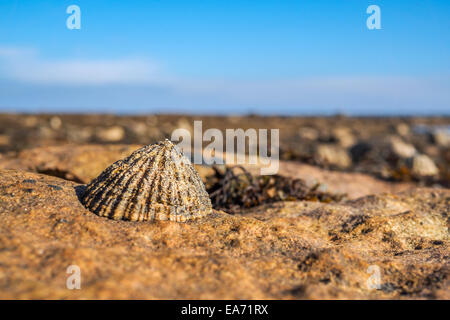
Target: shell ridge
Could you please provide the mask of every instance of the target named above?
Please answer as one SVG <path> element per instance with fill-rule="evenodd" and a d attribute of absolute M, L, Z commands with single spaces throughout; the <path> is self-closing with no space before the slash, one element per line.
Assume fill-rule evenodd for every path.
<path fill-rule="evenodd" d="M 137 220 L 139 220 L 141 215 L 142 211 L 145 210 L 145 203 L 142 207 L 141 196 L 145 193 L 139 193 L 139 190 L 148 183 L 148 177 L 153 173 L 155 164 L 153 162 L 153 164 L 150 168 L 146 169 L 144 169 L 144 172 L 139 183 L 136 188 L 136 192 L 130 200 L 130 205 L 128 208 L 127 206 L 127 212 L 128 211 L 134 208 L 136 210 L 137 214 Z M 146 165 L 147 164 L 148 165 L 152 162 L 150 157 L 149 159 L 148 157 Z M 132 205 L 133 203 L 133 207 L 131 207 L 131 203 Z"/>
<path fill-rule="evenodd" d="M 158 201 L 159 191 L 160 193 L 161 181 L 162 177 L 161 172 L 161 166 L 162 164 L 160 160 L 160 156 L 159 153 L 156 157 L 158 161 L 157 162 L 158 168 L 156 178 L 157 176 L 157 184 L 153 186 L 153 187 L 151 190 L 150 204 Z M 160 153 L 164 151 L 162 150 L 161 150 Z"/>
<path fill-rule="evenodd" d="M 129 166 L 128 162 L 132 157 L 133 154 L 126 158 L 127 159 L 117 161 L 109 167 L 90 183 L 84 194 L 85 195 L 90 195 L 90 199 L 86 204 L 90 206 L 93 201 L 93 205 L 95 205 L 96 201 L 101 200 L 97 197 L 102 197 L 102 193 L 106 190 L 108 190 L 106 195 L 106 197 L 110 196 L 113 192 L 115 186 L 119 184 L 122 180 L 121 179 L 127 172 L 126 168 L 120 169 L 118 176 L 111 175 L 107 178 L 103 180 L 101 178 L 104 172 L 111 174 L 116 169 L 120 168 L 120 165 L 125 166 Z M 138 162 L 140 158 L 135 158 L 131 165 L 134 165 Z M 111 168 L 113 170 L 107 170 Z M 111 186 L 111 182 L 113 182 Z"/>
<path fill-rule="evenodd" d="M 115 196 L 116 194 L 116 186 L 123 182 L 123 180 L 127 177 L 129 165 L 125 160 L 123 164 L 126 167 L 119 171 L 117 175 L 111 178 L 104 181 L 98 182 L 100 188 L 95 193 L 94 203 L 89 202 L 88 205 L 90 205 L 93 211 L 95 212 L 103 207 L 107 208 L 112 201 L 116 200 Z M 141 158 L 135 158 L 131 164 L 136 165 Z M 131 156 L 126 159 L 131 161 Z"/>
<path fill-rule="evenodd" d="M 121 210 L 117 212 L 117 213 L 121 213 L 120 219 L 124 217 L 126 212 L 124 208 L 121 207 L 121 205 L 123 201 L 128 199 L 125 195 L 128 191 L 130 187 L 130 184 L 135 181 L 137 177 L 136 178 L 137 175 L 132 172 L 131 172 L 128 178 L 129 178 L 125 183 L 124 187 L 125 193 L 119 193 L 118 197 L 111 207 L 111 211 L 110 212 L 109 217 L 119 218 L 120 217 L 116 216 L 116 209 L 121 208 Z M 136 171 L 140 171 L 145 164 L 147 159 L 145 159 L 139 165 Z"/>
<path fill-rule="evenodd" d="M 151 198 L 153 189 L 155 184 L 157 180 L 156 178 L 158 174 L 158 171 L 154 169 L 151 176 L 154 176 L 149 186 L 149 190 L 148 194 L 144 197 L 144 202 L 143 202 L 146 208 L 146 211 L 145 211 L 148 217 L 148 213 L 152 214 L 149 212 L 152 208 L 151 207 Z M 152 166 L 156 167 L 159 165 L 155 162 Z"/>
<path fill-rule="evenodd" d="M 137 171 L 137 172 L 130 177 L 130 184 L 127 190 L 129 190 L 130 194 L 128 201 L 124 204 L 123 211 L 124 215 L 127 219 L 130 218 L 132 212 L 135 207 L 136 203 L 135 201 L 143 182 L 144 182 L 144 177 L 147 173 L 146 166 L 151 159 L 146 159 L 143 163 L 141 167 Z"/>

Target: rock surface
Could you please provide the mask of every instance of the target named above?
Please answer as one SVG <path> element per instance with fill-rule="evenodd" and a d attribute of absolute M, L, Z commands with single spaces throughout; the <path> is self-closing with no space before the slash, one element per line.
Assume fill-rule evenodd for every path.
<path fill-rule="evenodd" d="M 426 155 L 415 155 L 411 160 L 411 168 L 412 174 L 420 177 L 433 176 L 438 174 L 439 172 L 438 168 L 436 166 L 432 160 L 431 158 Z"/>
<path fill-rule="evenodd" d="M 450 207 L 450 191 L 446 189 L 419 189 L 399 194 L 386 194 L 369 196 L 339 204 L 328 204 L 313 202 L 284 202 L 253 208 L 239 215 L 216 212 L 198 221 L 183 223 L 161 221 L 152 223 L 115 221 L 97 216 L 83 207 L 78 198 L 82 186 L 74 182 L 46 175 L 18 170 L 0 170 L 0 299 L 50 298 L 55 299 L 107 298 L 156 299 L 314 299 L 366 298 L 450 299 L 448 218 Z M 81 290 L 66 289 L 67 268 L 71 265 L 78 265 L 81 271 Z M 367 270 L 380 270 L 380 290 L 370 289 L 366 285 L 373 272 Z"/>
<path fill-rule="evenodd" d="M 338 146 L 333 145 L 329 144 L 320 144 L 317 146 L 316 155 L 317 160 L 324 165 L 328 165 L 333 166 L 339 168 L 348 168 L 352 164 L 351 159 L 349 155 L 345 149 Z"/>
<path fill-rule="evenodd" d="M 417 151 L 413 145 L 406 143 L 396 136 L 392 136 L 388 138 L 388 147 L 393 154 L 397 157 L 402 158 L 409 158 L 414 156 L 417 152 Z"/>
<path fill-rule="evenodd" d="M 67 145 L 63 146 L 55 146 L 27 149 L 15 154 L 6 155 L 0 158 L 0 169 L 18 169 L 42 173 L 59 177 L 77 182 L 87 183 L 97 176 L 107 167 L 116 161 L 130 155 L 134 151 L 141 147 L 140 145 Z"/>
<path fill-rule="evenodd" d="M 40 147 L 24 150 L 16 154 L 0 157 L 0 169 L 17 169 L 47 174 L 82 183 L 88 183 L 114 162 L 127 156 L 142 146 L 140 145 L 67 145 L 63 146 Z M 414 184 L 404 183 L 391 183 L 377 179 L 369 175 L 361 173 L 351 173 L 326 170 L 315 166 L 292 161 L 280 161 L 278 174 L 289 177 L 303 179 L 312 184 L 319 182 L 324 183 L 330 192 L 347 194 L 347 198 L 357 198 L 362 196 L 384 192 L 393 192 L 404 191 L 411 188 Z M 211 167 L 196 165 L 197 170 L 203 179 L 212 172 Z M 248 169 L 255 174 L 260 174 L 259 168 L 249 166 Z"/>

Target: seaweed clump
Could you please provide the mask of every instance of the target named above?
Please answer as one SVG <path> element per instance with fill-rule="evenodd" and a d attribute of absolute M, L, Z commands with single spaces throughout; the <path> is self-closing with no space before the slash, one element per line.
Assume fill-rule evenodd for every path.
<path fill-rule="evenodd" d="M 338 202 L 345 198 L 345 194 L 334 194 L 321 190 L 321 184 L 319 183 L 309 186 L 301 179 L 294 179 L 278 175 L 264 175 L 254 176 L 241 166 L 226 167 L 223 171 L 216 166 L 213 166 L 214 173 L 206 178 L 206 189 L 210 196 L 212 204 L 215 209 L 226 211 L 233 214 L 241 211 L 241 209 L 253 207 L 263 204 L 271 203 L 279 201 L 296 201 L 301 200 L 327 202 Z"/>

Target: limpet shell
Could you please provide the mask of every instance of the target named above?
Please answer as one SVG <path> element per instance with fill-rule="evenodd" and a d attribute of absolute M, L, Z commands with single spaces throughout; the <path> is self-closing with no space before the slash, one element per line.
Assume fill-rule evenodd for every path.
<path fill-rule="evenodd" d="M 168 220 L 182 222 L 204 216 L 212 212 L 212 208 L 210 198 L 198 173 L 192 164 L 171 141 L 166 140 L 161 142 L 138 149 L 125 159 L 117 161 L 107 168 L 96 178 L 89 183 L 81 197 L 81 201 L 86 208 L 98 215 L 116 220 L 144 221 L 159 220 Z"/>

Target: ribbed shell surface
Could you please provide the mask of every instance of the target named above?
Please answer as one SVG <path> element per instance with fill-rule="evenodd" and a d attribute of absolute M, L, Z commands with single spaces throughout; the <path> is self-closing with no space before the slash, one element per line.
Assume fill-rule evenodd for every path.
<path fill-rule="evenodd" d="M 81 198 L 82 203 L 91 211 L 98 215 L 117 220 L 143 221 L 158 220 L 167 220 L 183 222 L 192 219 L 204 216 L 212 212 L 211 202 L 199 175 L 191 163 L 169 140 L 157 144 L 146 146 L 133 152 L 129 157 L 114 163 L 88 184 Z"/>

